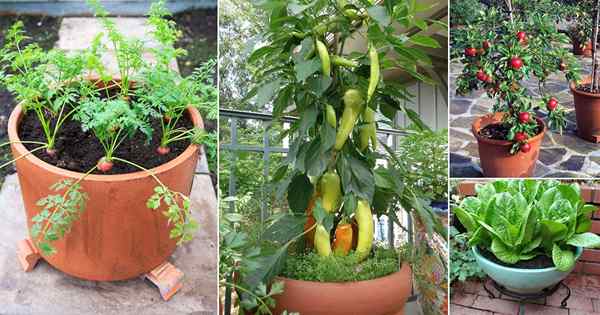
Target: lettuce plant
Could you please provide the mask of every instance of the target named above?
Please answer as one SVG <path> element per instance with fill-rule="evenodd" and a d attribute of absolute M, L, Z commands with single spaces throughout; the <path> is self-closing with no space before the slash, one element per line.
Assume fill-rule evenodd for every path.
<path fill-rule="evenodd" d="M 578 184 L 566 184 L 555 181 L 514 180 L 510 181 L 496 181 L 476 186 L 477 197 L 466 197 L 454 211 L 460 221 L 469 232 L 469 245 L 486 249 L 495 255 L 500 261 L 511 265 L 524 260 L 529 260 L 539 255 L 551 257 L 556 268 L 561 271 L 569 271 L 575 263 L 575 251 L 577 247 L 600 247 L 600 236 L 589 232 L 591 225 L 590 217 L 597 207 L 585 203 L 582 198 Z"/>

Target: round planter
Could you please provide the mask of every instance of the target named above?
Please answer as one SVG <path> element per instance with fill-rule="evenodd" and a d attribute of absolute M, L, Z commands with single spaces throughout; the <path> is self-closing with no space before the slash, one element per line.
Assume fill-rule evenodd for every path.
<path fill-rule="evenodd" d="M 503 266 L 489 260 L 480 254 L 477 248 L 473 246 L 472 250 L 478 264 L 488 276 L 507 289 L 515 293 L 532 294 L 539 293 L 543 290 L 557 284 L 569 274 L 572 270 L 564 272 L 559 271 L 554 267 L 539 269 L 522 269 Z M 576 261 L 582 253 L 582 248 L 577 248 L 576 255 Z"/>
<path fill-rule="evenodd" d="M 574 98 L 574 103 L 576 116 L 577 130 L 577 135 L 586 140 L 596 143 L 600 143 L 600 94 L 594 94 L 581 91 L 576 89 L 576 83 L 571 81 L 570 88 Z M 588 77 L 581 82 L 583 84 L 590 84 L 591 78 Z"/>
<path fill-rule="evenodd" d="M 412 272 L 410 266 L 405 263 L 398 272 L 381 278 L 365 281 L 341 283 L 327 283 L 296 280 L 278 277 L 275 281 L 284 281 L 284 293 L 274 296 L 277 304 L 273 314 L 280 314 L 285 310 L 302 314 L 319 315 L 400 315 L 404 314 L 404 306 L 411 293 L 412 283 Z"/>
<path fill-rule="evenodd" d="M 133 173 L 114 175 L 88 175 L 80 184 L 89 197 L 86 208 L 79 219 L 74 222 L 70 231 L 61 239 L 53 243 L 58 253 L 43 257 L 49 264 L 70 275 L 87 280 L 108 281 L 130 279 L 150 271 L 162 263 L 172 254 L 176 247 L 176 240 L 170 239 L 169 234 L 170 227 L 161 210 L 149 210 L 145 204 L 157 184 L 147 172 L 141 171 Z M 11 144 L 13 157 L 26 156 L 16 161 L 16 166 L 26 212 L 28 228 L 31 229 L 32 219 L 41 209 L 35 204 L 39 199 L 55 193 L 48 188 L 59 180 L 68 179 L 77 180 L 85 174 L 59 168 L 44 162 L 32 154 L 20 143 Z M 169 162 L 152 169 L 161 181 L 173 190 L 189 195 L 198 158 L 199 147 L 191 144 L 182 154 Z M 13 111 L 9 119 L 8 130 L 10 141 L 19 141 L 17 129 L 24 114 L 18 105 Z M 189 108 L 194 126 L 203 127 L 202 119 L 197 109 Z"/>
<path fill-rule="evenodd" d="M 586 42 L 585 46 L 579 42 L 575 40 L 572 41 L 573 45 L 573 54 L 587 57 L 591 57 L 592 55 L 592 42 L 590 41 Z"/>
<path fill-rule="evenodd" d="M 545 124 L 537 117 L 538 125 L 542 127 L 542 132 L 535 136 L 530 138 L 528 142 L 531 146 L 531 150 L 526 153 L 520 151 L 515 154 L 510 154 L 510 150 L 513 142 L 505 140 L 496 140 L 483 137 L 479 135 L 479 131 L 488 125 L 500 123 L 505 113 L 493 113 L 477 118 L 472 125 L 472 132 L 477 140 L 481 166 L 484 176 L 497 178 L 502 177 L 518 178 L 519 177 L 532 177 L 534 171 L 540 148 L 546 129 Z"/>

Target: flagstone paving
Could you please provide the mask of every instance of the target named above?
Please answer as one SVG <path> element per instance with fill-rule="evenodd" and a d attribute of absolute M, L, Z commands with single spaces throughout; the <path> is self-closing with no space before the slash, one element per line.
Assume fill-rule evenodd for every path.
<path fill-rule="evenodd" d="M 591 143 L 577 137 L 573 99 L 567 82 L 561 72 L 550 77 L 546 85 L 546 90 L 559 100 L 560 104 L 565 107 L 568 113 L 567 118 L 568 124 L 562 135 L 554 132 L 547 132 L 544 137 L 534 175 L 536 177 L 584 178 L 600 176 L 600 144 Z M 470 178 L 483 176 L 480 166 L 477 142 L 471 132 L 471 125 L 475 118 L 490 112 L 495 101 L 489 98 L 483 90 L 477 91 L 465 96 L 457 95 L 455 81 L 462 70 L 462 65 L 456 59 L 451 62 L 450 73 L 450 91 L 451 103 L 449 116 L 450 122 L 450 172 L 452 177 Z M 531 79 L 525 83 L 533 97 L 539 97 L 537 79 Z M 584 74 L 588 74 L 591 68 L 591 58 L 579 57 L 580 62 L 584 70 Z M 543 113 L 539 115 L 544 118 Z"/>

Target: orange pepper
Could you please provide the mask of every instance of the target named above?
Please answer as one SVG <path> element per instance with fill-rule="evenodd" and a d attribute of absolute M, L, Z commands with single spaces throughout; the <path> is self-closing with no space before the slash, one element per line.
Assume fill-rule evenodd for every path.
<path fill-rule="evenodd" d="M 341 256 L 347 256 L 352 247 L 353 241 L 353 230 L 352 225 L 347 223 L 343 223 L 338 226 L 335 232 L 335 240 L 333 244 L 333 250 L 336 255 Z"/>
<path fill-rule="evenodd" d="M 305 211 L 307 216 L 307 220 L 304 226 L 304 231 L 306 231 L 312 227 L 316 222 L 313 216 L 312 217 L 312 212 L 315 205 L 316 200 L 319 194 L 315 194 L 310 200 L 308 205 Z M 306 243 L 305 241 L 305 246 L 309 249 L 313 247 L 314 239 L 315 229 L 313 229 L 305 235 Z"/>

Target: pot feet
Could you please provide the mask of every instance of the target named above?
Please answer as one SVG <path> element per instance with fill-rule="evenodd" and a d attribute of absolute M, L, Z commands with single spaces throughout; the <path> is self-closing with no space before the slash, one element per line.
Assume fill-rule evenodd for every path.
<path fill-rule="evenodd" d="M 41 256 L 38 251 L 32 243 L 31 239 L 27 238 L 19 241 L 17 248 L 17 255 L 20 263 L 24 271 L 27 272 L 31 271 L 34 268 Z"/>
<path fill-rule="evenodd" d="M 149 280 L 155 285 L 157 286 L 162 297 L 166 302 L 183 286 L 183 281 L 184 273 L 168 262 L 163 263 L 145 275 L 144 277 Z"/>

